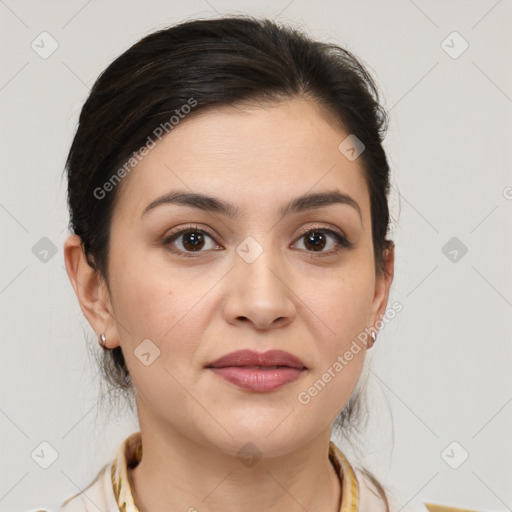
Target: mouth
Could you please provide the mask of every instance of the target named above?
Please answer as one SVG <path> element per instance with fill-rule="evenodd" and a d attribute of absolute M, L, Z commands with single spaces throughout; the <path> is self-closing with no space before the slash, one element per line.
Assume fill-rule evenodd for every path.
<path fill-rule="evenodd" d="M 306 369 L 305 364 L 296 356 L 288 352 L 280 350 L 272 350 L 262 353 L 250 350 L 241 350 L 233 352 L 221 357 L 205 366 L 208 368 L 236 367 L 274 368 L 275 369 L 279 367 L 286 367 L 298 369 Z"/>
<path fill-rule="evenodd" d="M 281 365 L 277 366 L 236 366 L 239 368 L 250 369 L 269 370 L 274 370 L 282 368 L 291 368 L 288 366 L 284 365 Z"/>
<path fill-rule="evenodd" d="M 248 350 L 243 350 L 228 354 L 205 366 L 209 370 L 226 381 L 244 390 L 254 392 L 269 392 L 295 381 L 306 372 L 307 368 L 299 358 L 287 352 L 274 350 L 263 353 L 259 353 Z"/>

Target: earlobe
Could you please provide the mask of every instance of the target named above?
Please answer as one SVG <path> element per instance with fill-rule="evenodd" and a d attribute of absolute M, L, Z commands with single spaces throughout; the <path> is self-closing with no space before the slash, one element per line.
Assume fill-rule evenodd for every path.
<path fill-rule="evenodd" d="M 115 338 L 113 330 L 114 323 L 110 308 L 108 303 L 109 299 L 104 280 L 98 271 L 92 268 L 87 259 L 79 236 L 73 234 L 68 237 L 64 244 L 64 257 L 67 273 L 76 295 L 83 313 L 97 336 L 104 332 L 109 341 Z"/>

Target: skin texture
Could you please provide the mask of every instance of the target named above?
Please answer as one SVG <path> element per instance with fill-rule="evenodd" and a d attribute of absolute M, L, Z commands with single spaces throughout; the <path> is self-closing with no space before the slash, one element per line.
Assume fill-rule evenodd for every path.
<path fill-rule="evenodd" d="M 137 394 L 137 405 L 144 449 L 142 462 L 129 473 L 135 500 L 142 512 L 195 508 L 199 510 L 338 511 L 342 491 L 327 455 L 332 423 L 349 399 L 361 373 L 366 349 L 361 350 L 306 406 L 298 402 L 297 394 L 308 389 L 349 347 L 358 334 L 375 324 L 385 312 L 394 266 L 393 249 L 386 253 L 386 273 L 376 273 L 372 243 L 369 195 L 360 158 L 350 162 L 337 147 L 349 135 L 327 121 L 311 101 L 296 98 L 268 107 L 214 109 L 181 122 L 123 179 L 112 221 L 108 284 L 88 266 L 77 236 L 71 235 L 64 245 L 67 271 L 83 311 L 96 334 L 105 333 L 108 349 L 121 345 Z M 207 363 L 238 349 L 291 351 L 308 367 L 298 380 L 267 393 L 244 391 L 204 368 Z M 234 204 L 242 211 L 237 219 L 187 206 L 170 204 L 159 205 L 141 216 L 146 206 L 163 194 L 177 190 L 211 195 Z M 279 217 L 279 208 L 300 195 L 335 190 L 349 195 L 358 203 L 362 216 L 349 204 L 335 204 Z M 353 246 L 335 251 L 337 240 L 327 232 L 323 250 L 314 252 L 304 235 L 310 228 L 331 228 L 345 236 Z M 194 226 L 211 231 L 199 252 L 190 251 L 190 239 L 183 235 L 166 245 L 164 241 L 173 231 Z M 133 352 L 147 338 L 159 348 L 161 355 L 146 367 Z M 250 264 L 236 252 L 248 236 L 257 241 L 263 253 Z M 263 456 L 252 468 L 242 464 L 236 453 L 250 441 Z"/>

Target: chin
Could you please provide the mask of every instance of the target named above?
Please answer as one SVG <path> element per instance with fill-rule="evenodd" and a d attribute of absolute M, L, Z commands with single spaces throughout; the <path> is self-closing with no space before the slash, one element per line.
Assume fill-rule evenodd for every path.
<path fill-rule="evenodd" d="M 218 446 L 232 455 L 238 455 L 240 450 L 257 451 L 266 457 L 275 457 L 289 453 L 295 449 L 297 445 L 301 443 L 301 439 L 304 434 L 304 426 L 291 421 L 292 415 L 285 419 L 287 415 L 280 412 L 279 416 L 273 415 L 269 418 L 258 417 L 252 414 L 246 414 L 245 418 L 240 420 L 224 421 L 223 425 L 231 435 L 231 437 L 223 431 L 222 439 L 218 439 Z M 296 435 L 300 432 L 300 438 Z"/>
<path fill-rule="evenodd" d="M 221 440 L 217 445 L 217 448 L 232 456 L 236 457 L 242 461 L 247 460 L 247 457 L 252 457 L 253 460 L 265 459 L 287 455 L 292 452 L 297 448 L 298 440 L 293 440 L 288 436 L 267 436 L 267 432 L 263 433 L 256 432 L 249 436 L 242 434 L 233 433 L 233 438 Z"/>

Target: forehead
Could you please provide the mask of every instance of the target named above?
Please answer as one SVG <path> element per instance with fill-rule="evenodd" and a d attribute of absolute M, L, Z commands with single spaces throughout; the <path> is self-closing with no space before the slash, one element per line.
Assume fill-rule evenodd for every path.
<path fill-rule="evenodd" d="M 211 109 L 182 120 L 170 133 L 160 140 L 123 180 L 116 209 L 121 208 L 125 214 L 141 214 L 147 204 L 162 194 L 175 190 L 216 195 L 249 210 L 247 214 L 254 214 L 256 209 L 268 211 L 271 203 L 284 203 L 287 198 L 299 196 L 309 191 L 314 192 L 336 189 L 355 198 L 363 211 L 369 209 L 369 201 L 361 157 L 351 161 L 338 149 L 349 133 L 329 122 L 316 105 L 306 99 L 291 99 L 263 107 L 224 107 Z"/>

